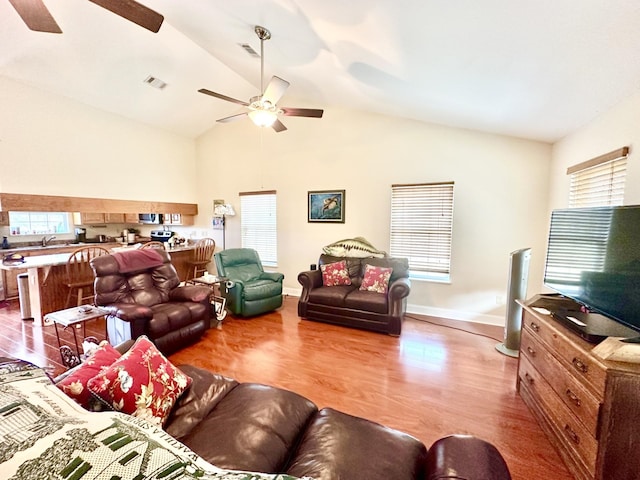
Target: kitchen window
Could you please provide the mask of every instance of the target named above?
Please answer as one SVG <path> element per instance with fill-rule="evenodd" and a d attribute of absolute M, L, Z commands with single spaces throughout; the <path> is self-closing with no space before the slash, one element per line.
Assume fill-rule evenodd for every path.
<path fill-rule="evenodd" d="M 57 234 L 63 234 L 70 233 L 70 221 L 68 212 L 9 212 L 9 231 L 12 236 L 36 235 Z"/>

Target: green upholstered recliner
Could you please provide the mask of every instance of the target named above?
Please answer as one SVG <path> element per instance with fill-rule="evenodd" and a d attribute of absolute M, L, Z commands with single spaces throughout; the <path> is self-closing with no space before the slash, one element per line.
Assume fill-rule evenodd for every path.
<path fill-rule="evenodd" d="M 227 308 L 234 314 L 246 317 L 257 315 L 279 308 L 282 304 L 282 290 L 284 275 L 276 272 L 265 272 L 257 252 L 252 249 L 239 248 L 224 250 L 215 254 L 214 257 L 218 275 L 225 277 L 230 281 L 222 291 L 227 300 Z"/>

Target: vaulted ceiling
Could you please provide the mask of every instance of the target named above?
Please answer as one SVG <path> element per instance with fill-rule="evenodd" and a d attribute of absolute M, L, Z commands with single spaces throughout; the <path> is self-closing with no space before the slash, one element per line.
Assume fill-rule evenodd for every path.
<path fill-rule="evenodd" d="M 535 2 L 503 0 L 140 0 L 166 17 L 158 33 L 153 33 L 85 0 L 43 0 L 64 33 L 54 34 L 30 31 L 9 3 L 0 1 L 0 75 L 114 113 L 185 136 L 196 137 L 216 124 L 215 119 L 241 112 L 241 107 L 197 92 L 202 87 L 243 100 L 260 93 L 260 60 L 247 54 L 239 44 L 247 43 L 259 52 L 261 48 L 253 27 L 261 24 L 270 30 L 273 38 L 265 43 L 265 77 L 276 74 L 292 83 L 280 104 L 288 106 L 328 109 L 323 121 L 331 121 L 330 108 L 344 107 L 459 127 L 551 142 L 565 136 L 640 89 L 640 2 L 636 0 L 539 0 Z M 158 91 L 143 82 L 150 75 L 165 81 L 168 87 Z M 319 120 L 287 119 L 288 127 L 297 122 Z"/>

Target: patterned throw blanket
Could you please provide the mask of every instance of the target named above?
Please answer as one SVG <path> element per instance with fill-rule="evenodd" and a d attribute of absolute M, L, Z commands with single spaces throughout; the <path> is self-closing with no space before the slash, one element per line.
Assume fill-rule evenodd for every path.
<path fill-rule="evenodd" d="M 210 464 L 161 429 L 141 419 L 117 412 L 89 412 L 83 409 L 56 387 L 43 370 L 25 362 L 0 359 L 0 479 L 31 480 L 51 479 L 70 480 L 139 480 L 148 479 L 171 480 L 181 479 L 252 480 L 295 480 L 292 476 L 229 471 L 220 469 Z"/>

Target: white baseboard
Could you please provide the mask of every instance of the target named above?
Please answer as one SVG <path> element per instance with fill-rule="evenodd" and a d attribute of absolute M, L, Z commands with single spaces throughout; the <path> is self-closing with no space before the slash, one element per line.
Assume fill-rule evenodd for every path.
<path fill-rule="evenodd" d="M 407 304 L 407 313 L 432 316 L 455 320 L 501 326 L 505 325 L 505 320 L 502 316 L 484 314 L 473 312 L 469 312 L 431 307 L 420 305 Z M 301 289 L 291 288 L 283 288 L 283 295 L 299 297 L 301 293 Z"/>

